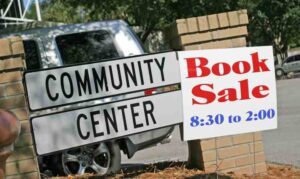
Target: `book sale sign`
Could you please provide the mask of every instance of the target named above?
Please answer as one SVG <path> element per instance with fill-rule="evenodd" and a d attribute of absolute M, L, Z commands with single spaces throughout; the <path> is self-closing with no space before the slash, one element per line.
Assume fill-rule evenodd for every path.
<path fill-rule="evenodd" d="M 178 52 L 178 56 L 180 65 L 183 100 L 184 140 L 192 140 L 251 132 L 273 129 L 277 128 L 277 116 L 276 85 L 274 67 L 274 63 L 272 47 L 249 47 L 247 48 L 238 48 L 228 49 L 208 50 L 186 51 Z"/>

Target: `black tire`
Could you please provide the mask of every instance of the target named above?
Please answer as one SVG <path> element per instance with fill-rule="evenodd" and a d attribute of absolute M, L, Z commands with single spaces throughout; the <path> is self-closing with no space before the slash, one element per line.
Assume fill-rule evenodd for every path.
<path fill-rule="evenodd" d="M 281 69 L 276 69 L 275 74 L 276 72 L 276 76 L 279 80 L 280 79 L 284 78 L 285 74 L 285 72 Z"/>
<path fill-rule="evenodd" d="M 119 144 L 115 142 L 109 142 L 108 144 L 107 142 L 111 155 L 111 163 L 108 171 L 107 174 L 111 174 L 116 173 L 120 170 L 121 166 L 121 156 Z"/>
<path fill-rule="evenodd" d="M 108 148 L 110 156 L 108 158 L 110 159 L 109 166 L 106 165 L 108 168 L 106 173 L 101 173 L 101 175 L 106 175 L 115 173 L 119 171 L 121 167 L 121 156 L 119 144 L 115 142 L 106 142 L 108 143 L 104 143 Z M 47 161 L 43 161 L 47 164 L 47 168 L 52 171 L 52 172 L 54 176 L 64 176 L 72 174 L 77 174 L 76 172 L 68 173 L 66 171 L 66 166 L 63 166 L 64 164 L 63 160 L 64 152 L 56 155 L 48 156 L 44 159 Z M 74 154 L 74 151 L 80 149 L 72 149 L 73 150 L 66 151 L 69 155 L 68 151 L 73 152 L 72 156 L 77 154 Z M 96 161 L 95 157 L 94 159 L 93 157 L 93 161 Z M 102 143 L 100 143 L 96 145 L 100 145 Z M 71 168 L 73 166 L 67 166 Z M 74 170 L 75 172 L 76 170 L 76 166 Z M 94 174 L 100 174 L 98 173 L 94 172 L 96 173 Z M 70 171 L 72 170 L 67 170 Z"/>

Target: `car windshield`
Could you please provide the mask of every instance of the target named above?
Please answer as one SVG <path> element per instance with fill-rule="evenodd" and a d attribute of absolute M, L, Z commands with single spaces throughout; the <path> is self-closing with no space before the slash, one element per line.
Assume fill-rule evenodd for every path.
<path fill-rule="evenodd" d="M 79 33 L 64 35 L 56 37 L 56 42 L 62 59 L 65 64 L 73 64 L 86 62 L 97 61 L 105 59 L 115 58 L 120 56 L 113 39 L 109 32 L 102 30 L 97 31 Z"/>

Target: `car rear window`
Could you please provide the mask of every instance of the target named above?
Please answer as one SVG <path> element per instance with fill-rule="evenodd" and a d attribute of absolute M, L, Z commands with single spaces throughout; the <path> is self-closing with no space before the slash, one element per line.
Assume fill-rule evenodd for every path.
<path fill-rule="evenodd" d="M 24 40 L 23 43 L 24 47 L 25 55 L 26 66 L 27 70 L 36 70 L 41 68 L 40 58 L 39 51 L 37 43 L 33 40 Z"/>
<path fill-rule="evenodd" d="M 100 61 L 98 60 L 120 57 L 119 53 L 112 37 L 109 32 L 102 30 L 97 31 L 79 33 L 64 35 L 56 37 L 56 42 L 62 59 L 64 64 L 73 64 L 94 61 Z"/>

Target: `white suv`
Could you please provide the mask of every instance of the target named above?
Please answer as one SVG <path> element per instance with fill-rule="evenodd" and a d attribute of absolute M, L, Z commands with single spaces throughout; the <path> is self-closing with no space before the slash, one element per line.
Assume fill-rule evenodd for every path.
<path fill-rule="evenodd" d="M 145 53 L 141 43 L 133 32 L 125 22 L 117 20 L 111 21 L 104 21 L 81 24 L 65 25 L 49 27 L 22 29 L 15 29 L 13 33 L 11 28 L 8 33 L 0 35 L 0 37 L 4 37 L 16 35 L 20 35 L 24 40 L 25 54 L 26 58 L 27 70 L 33 70 L 73 64 L 78 63 L 94 61 L 99 61 L 105 59 L 116 58 L 141 54 Z M 120 149 L 130 158 L 139 150 L 152 146 L 160 142 L 169 137 L 173 130 L 174 126 L 163 128 L 137 134 L 107 142 L 103 142 L 93 145 L 80 147 L 76 149 L 68 150 L 53 155 L 43 156 L 39 157 L 39 164 L 41 173 L 54 176 L 58 175 L 81 174 L 91 172 L 103 175 L 109 173 L 119 171 L 121 159 Z M 118 100 L 122 98 L 126 98 L 126 96 L 120 96 L 114 99 L 110 98 L 105 100 Z M 134 94 L 141 95 L 149 94 L 149 91 L 145 91 L 145 94 Z M 80 104 L 81 107 L 89 104 Z M 102 101 L 95 101 L 98 103 L 104 102 Z"/>
<path fill-rule="evenodd" d="M 282 66 L 276 66 L 276 75 L 279 79 L 280 78 L 292 72 L 297 73 L 295 72 L 300 72 L 300 54 L 296 55 L 290 56 L 289 57 L 285 59 L 281 65 Z"/>

